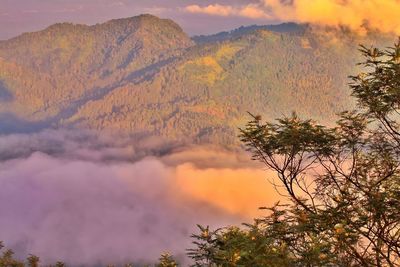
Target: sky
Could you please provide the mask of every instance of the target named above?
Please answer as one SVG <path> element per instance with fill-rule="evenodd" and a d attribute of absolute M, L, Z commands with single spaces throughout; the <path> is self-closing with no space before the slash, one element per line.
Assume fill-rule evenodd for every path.
<path fill-rule="evenodd" d="M 94 24 L 104 22 L 111 19 L 129 17 L 145 13 L 149 13 L 164 18 L 170 18 L 177 22 L 189 35 L 215 33 L 224 30 L 229 30 L 244 25 L 259 23 L 267 23 L 268 21 L 255 20 L 251 18 L 239 17 L 234 16 L 230 18 L 192 12 L 188 11 L 186 7 L 194 5 L 208 6 L 214 4 L 216 1 L 200 0 L 102 0 L 0 0 L 0 39 L 7 39 L 24 32 L 37 31 L 57 22 L 69 22 L 89 24 Z M 240 5 L 248 1 L 226 1 L 222 0 L 217 3 L 229 5 L 231 4 Z"/>
<path fill-rule="evenodd" d="M 145 13 L 149 13 L 160 17 L 174 19 L 190 35 L 215 33 L 220 31 L 233 29 L 242 25 L 263 24 L 273 24 L 290 21 L 304 23 L 312 23 L 332 26 L 345 25 L 355 30 L 363 31 L 367 28 L 372 28 L 387 32 L 400 33 L 400 0 L 62 0 L 0 0 L 0 39 L 8 39 L 21 33 L 39 30 L 57 22 L 68 22 L 94 24 L 117 18 L 129 17 Z"/>

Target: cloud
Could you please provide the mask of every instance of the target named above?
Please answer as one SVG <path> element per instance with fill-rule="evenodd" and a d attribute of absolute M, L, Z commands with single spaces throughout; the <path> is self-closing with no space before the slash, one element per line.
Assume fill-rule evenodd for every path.
<path fill-rule="evenodd" d="M 165 7 L 145 7 L 141 9 L 142 14 L 143 13 L 146 13 L 159 16 L 163 16 L 165 14 L 172 11 L 173 9 Z"/>
<path fill-rule="evenodd" d="M 263 214 L 255 207 L 260 207 L 273 204 L 280 198 L 271 186 L 267 183 L 267 178 L 274 174 L 270 172 L 266 172 L 261 168 L 241 168 L 237 169 L 225 168 L 210 168 L 202 169 L 196 168 L 191 162 L 177 166 L 175 171 L 176 175 L 175 177 L 178 188 L 184 188 L 183 192 L 189 197 L 212 205 L 230 213 L 243 215 L 247 218 L 254 218 L 259 217 Z"/>
<path fill-rule="evenodd" d="M 234 15 L 236 11 L 233 7 L 222 5 L 216 4 L 214 5 L 210 5 L 203 7 L 198 6 L 200 5 L 191 5 L 186 7 L 186 11 L 193 13 L 202 13 L 212 15 L 223 16 L 227 16 Z"/>
<path fill-rule="evenodd" d="M 291 21 L 303 23 L 311 23 L 326 26 L 346 26 L 353 30 L 360 31 L 371 29 L 389 33 L 389 32 L 400 33 L 400 22 L 398 14 L 400 13 L 400 0 L 353 0 L 349 1 L 345 0 L 294 0 L 290 1 L 278 0 L 258 0 L 258 2 L 245 5 L 223 5 L 217 4 L 200 7 L 196 5 L 186 7 L 186 12 L 207 14 L 219 16 L 238 16 L 256 19 L 265 19 L 285 21 Z"/>
<path fill-rule="evenodd" d="M 240 16 L 253 19 L 273 19 L 272 17 L 263 10 L 261 9 L 256 5 L 247 5 L 239 10 L 238 13 Z"/>
<path fill-rule="evenodd" d="M 135 260 L 139 263 L 151 263 L 164 251 L 172 252 L 182 260 L 187 260 L 184 255 L 186 248 L 190 247 L 190 234 L 196 231 L 196 224 L 210 225 L 215 228 L 247 221 L 259 214 L 258 207 L 273 204 L 276 200 L 266 179 L 266 174 L 258 164 L 248 162 L 248 155 L 213 147 L 195 147 L 166 144 L 154 138 L 138 141 L 128 137 L 100 135 L 90 132 L 60 131 L 46 131 L 34 134 L 0 136 L 0 238 L 22 258 L 29 253 L 39 255 L 44 264 L 61 260 L 71 265 L 118 264 Z"/>
<path fill-rule="evenodd" d="M 242 7 L 238 7 L 227 5 L 214 4 L 202 7 L 198 5 L 190 5 L 185 8 L 186 11 L 190 13 L 196 13 L 212 15 L 217 16 L 238 16 L 255 19 L 270 18 L 264 11 L 259 9 L 257 5 L 247 5 Z"/>

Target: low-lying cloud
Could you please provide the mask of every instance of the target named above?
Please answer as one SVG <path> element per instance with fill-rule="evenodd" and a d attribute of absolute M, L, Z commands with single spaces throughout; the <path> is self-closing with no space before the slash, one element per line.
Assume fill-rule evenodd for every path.
<path fill-rule="evenodd" d="M 162 145 L 160 140 L 150 138 L 145 142 L 137 142 L 129 138 L 115 138 L 87 133 L 46 131 L 35 135 L 12 135 L 0 137 L 0 238 L 21 257 L 31 253 L 39 255 L 45 263 L 61 260 L 73 265 L 85 265 L 134 262 L 150 263 L 157 259 L 162 252 L 169 251 L 185 261 L 185 249 L 191 246 L 190 234 L 196 231 L 196 223 L 215 227 L 240 223 L 260 214 L 257 207 L 273 204 L 277 198 L 266 179 L 266 173 L 257 165 L 248 161 L 247 155 L 225 150 L 208 147 L 190 147 L 173 144 Z"/>
<path fill-rule="evenodd" d="M 185 11 L 192 13 L 198 13 L 221 16 L 236 16 L 255 19 L 262 19 L 286 21 L 292 21 L 302 23 L 309 23 L 326 26 L 346 26 L 353 30 L 363 33 L 369 29 L 381 31 L 387 33 L 395 33 L 400 34 L 400 22 L 399 18 L 400 8 L 400 1 L 398 0 L 310 0 L 259 0 L 253 3 L 242 5 L 214 4 L 205 6 L 193 5 L 186 6 Z"/>

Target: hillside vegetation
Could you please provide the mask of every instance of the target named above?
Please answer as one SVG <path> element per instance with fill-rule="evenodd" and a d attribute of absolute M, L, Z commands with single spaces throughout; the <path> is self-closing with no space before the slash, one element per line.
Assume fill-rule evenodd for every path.
<path fill-rule="evenodd" d="M 11 40 L 0 42 L 0 120 L 3 132 L 23 131 L 48 127 L 74 127 L 122 131 L 126 133 L 159 135 L 171 139 L 230 144 L 236 140 L 237 127 L 243 125 L 247 111 L 256 111 L 268 118 L 275 118 L 295 111 L 299 114 L 324 121 L 332 121 L 336 113 L 353 105 L 348 99 L 347 74 L 356 72 L 353 62 L 357 61 L 357 45 L 362 42 L 375 43 L 378 38 L 372 36 L 356 37 L 345 30 L 315 29 L 308 25 L 285 24 L 280 26 L 246 27 L 230 32 L 208 37 L 204 36 L 190 39 L 175 22 L 148 15 L 116 20 L 92 26 L 67 24 L 56 24 L 40 32 L 25 34 Z M 382 36 L 379 43 L 384 43 Z"/>

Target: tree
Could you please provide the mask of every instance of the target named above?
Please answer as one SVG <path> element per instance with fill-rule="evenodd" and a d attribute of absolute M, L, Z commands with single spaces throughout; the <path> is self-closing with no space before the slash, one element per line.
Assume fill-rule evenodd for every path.
<path fill-rule="evenodd" d="M 201 227 L 200 235 L 193 235 L 195 248 L 190 250 L 189 254 L 195 261 L 196 266 L 400 266 L 400 86 L 400 41 L 392 47 L 385 50 L 361 46 L 360 50 L 366 60 L 361 64 L 365 71 L 356 76 L 352 76 L 350 85 L 353 95 L 357 100 L 359 106 L 356 110 L 343 112 L 335 127 L 325 127 L 311 120 L 302 120 L 296 114 L 271 122 L 263 122 L 260 116 L 252 116 L 252 120 L 241 131 L 240 138 L 252 154 L 254 160 L 259 160 L 269 169 L 275 170 L 277 177 L 272 182 L 284 197 L 283 204 L 278 203 L 270 209 L 266 217 L 255 219 L 254 223 L 243 228 L 225 228 L 214 231 Z"/>
<path fill-rule="evenodd" d="M 14 257 L 14 253 L 12 250 L 8 249 L 4 249 L 4 246 L 2 242 L 0 240 L 0 250 L 4 250 L 2 251 L 2 255 L 0 257 L 0 267 L 23 267 L 25 266 L 23 262 L 15 259 Z"/>
<path fill-rule="evenodd" d="M 168 253 L 163 253 L 160 258 L 159 261 L 159 263 L 155 266 L 158 267 L 177 267 L 178 265 L 171 255 Z"/>
<path fill-rule="evenodd" d="M 31 256 L 30 254 L 27 260 L 28 262 L 28 266 L 31 267 L 39 267 L 39 261 L 40 261 L 39 257 L 36 256 L 31 254 Z"/>

